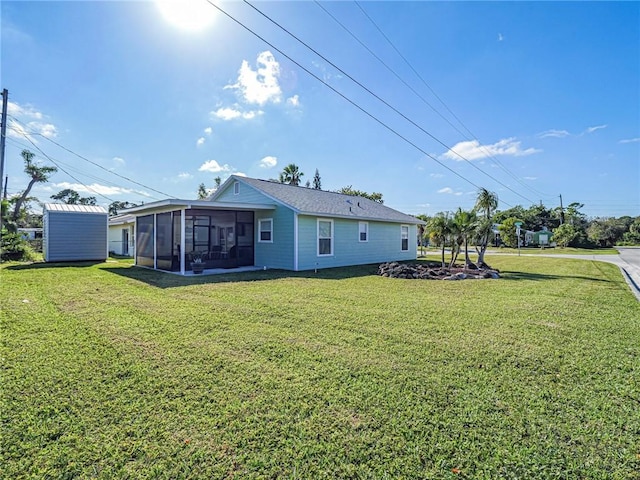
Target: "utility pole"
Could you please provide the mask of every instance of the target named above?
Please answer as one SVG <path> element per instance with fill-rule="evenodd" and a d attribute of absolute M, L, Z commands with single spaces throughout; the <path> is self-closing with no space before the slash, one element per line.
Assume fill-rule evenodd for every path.
<path fill-rule="evenodd" d="M 5 149 L 7 114 L 8 94 L 8 89 L 2 89 L 2 110 L 0 130 L 0 183 L 2 178 L 4 178 Z M 1 239 L 2 223 L 2 217 L 0 214 L 0 237 Z"/>
<path fill-rule="evenodd" d="M 4 186 L 3 199 L 4 200 L 8 199 L 7 198 L 7 194 L 8 178 L 8 174 L 5 178 Z"/>
<path fill-rule="evenodd" d="M 562 196 L 561 194 L 559 195 L 560 201 L 560 221 L 561 225 L 565 223 L 565 219 L 563 207 Z"/>

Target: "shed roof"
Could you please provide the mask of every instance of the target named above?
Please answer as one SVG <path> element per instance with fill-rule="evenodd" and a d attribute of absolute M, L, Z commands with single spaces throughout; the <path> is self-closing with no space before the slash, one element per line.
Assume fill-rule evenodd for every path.
<path fill-rule="evenodd" d="M 298 213 L 319 216 L 349 218 L 378 221 L 385 221 L 399 223 L 421 224 L 425 223 L 415 217 L 398 211 L 367 198 L 280 183 L 271 181 L 239 176 L 233 176 L 229 178 L 250 185 L 272 199 L 293 209 Z M 210 198 L 215 201 L 217 195 L 215 194 Z M 221 188 L 215 193 L 220 193 L 225 188 Z"/>
<path fill-rule="evenodd" d="M 71 213 L 105 214 L 108 214 L 107 210 L 101 206 L 91 205 L 64 204 L 58 203 L 47 203 L 43 205 L 44 212 L 45 211 L 66 212 Z"/>

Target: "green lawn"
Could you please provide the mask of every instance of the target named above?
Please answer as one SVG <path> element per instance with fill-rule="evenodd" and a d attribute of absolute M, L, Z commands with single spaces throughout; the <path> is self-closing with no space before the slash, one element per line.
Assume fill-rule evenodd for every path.
<path fill-rule="evenodd" d="M 497 256 L 486 259 L 502 271 L 503 279 L 448 282 L 398 280 L 374 276 L 375 265 L 311 273 L 264 272 L 187 279 L 132 267 L 125 261 L 70 266 L 42 265 L 1 267 L 2 345 L 0 472 L 1 478 L 302 478 L 468 478 L 639 479 L 640 470 L 640 307 L 617 267 L 599 262 L 542 258 Z"/>

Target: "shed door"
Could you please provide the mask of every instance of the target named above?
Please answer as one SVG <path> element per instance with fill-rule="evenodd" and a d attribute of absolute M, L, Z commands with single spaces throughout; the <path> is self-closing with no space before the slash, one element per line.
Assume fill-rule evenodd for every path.
<path fill-rule="evenodd" d="M 129 254 L 129 231 L 128 227 L 123 229 L 122 230 L 122 250 L 121 254 L 124 256 L 128 256 Z"/>

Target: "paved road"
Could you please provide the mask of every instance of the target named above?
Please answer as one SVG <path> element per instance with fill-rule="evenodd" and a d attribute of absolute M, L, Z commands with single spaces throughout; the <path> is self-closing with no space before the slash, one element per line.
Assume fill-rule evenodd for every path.
<path fill-rule="evenodd" d="M 636 298 L 640 301 L 640 247 L 615 247 L 619 251 L 619 255 L 582 255 L 560 254 L 523 254 L 523 256 L 540 256 L 562 258 L 568 258 L 599 261 L 615 264 L 619 266 L 625 278 Z"/>

